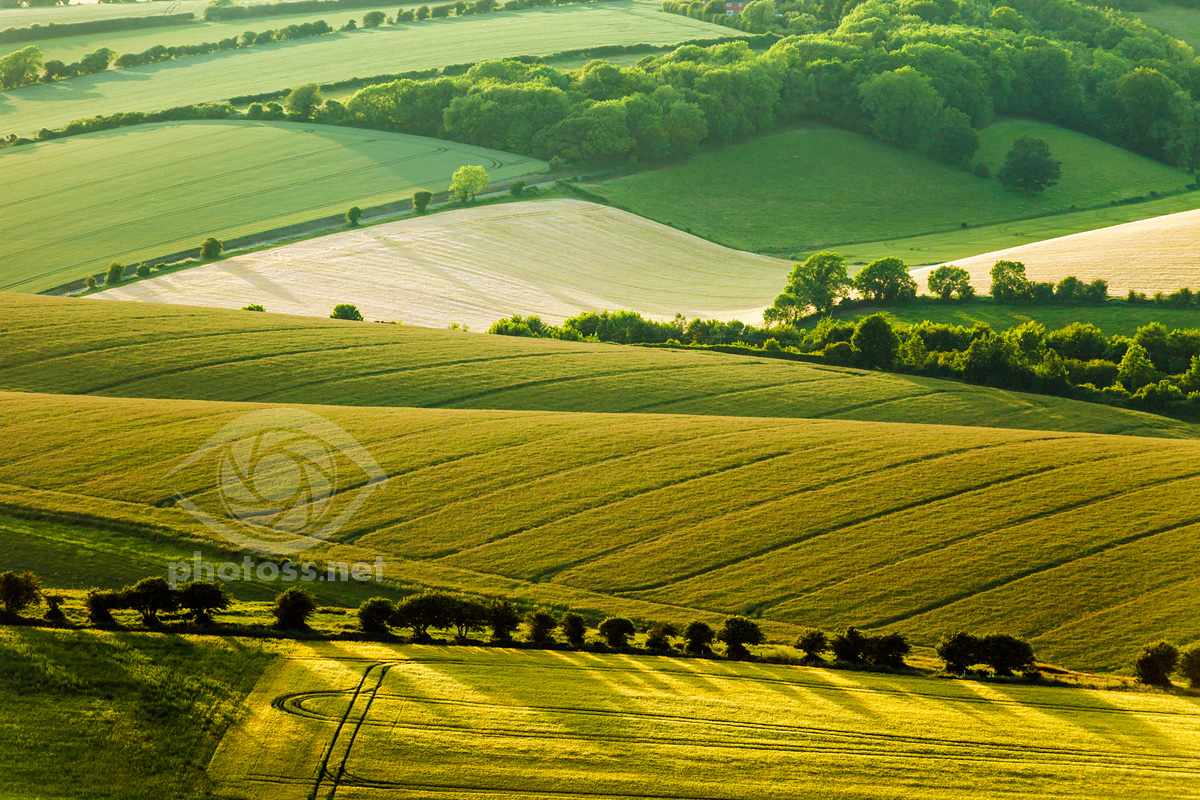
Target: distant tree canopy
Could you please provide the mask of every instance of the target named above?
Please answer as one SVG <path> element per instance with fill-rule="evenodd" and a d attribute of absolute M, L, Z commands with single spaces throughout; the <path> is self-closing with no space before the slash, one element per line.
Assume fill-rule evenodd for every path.
<path fill-rule="evenodd" d="M 0 58 L 0 90 L 7 90 L 35 83 L 43 72 L 43 52 L 35 46 L 28 46 Z"/>
<path fill-rule="evenodd" d="M 813 309 L 819 313 L 829 313 L 839 298 L 844 297 L 850 284 L 846 268 L 846 259 L 838 253 L 822 252 L 811 256 L 802 263 L 796 265 L 790 274 L 785 292 L 776 298 L 770 312 L 771 321 L 793 322 Z"/>
<path fill-rule="evenodd" d="M 459 167 L 452 175 L 450 187 L 450 192 L 453 197 L 460 202 L 464 202 L 468 200 L 474 200 L 478 194 L 486 190 L 490 183 L 490 178 L 483 166 L 473 165 Z"/>
<path fill-rule="evenodd" d="M 322 105 L 323 99 L 319 85 L 315 83 L 310 83 L 294 88 L 287 96 L 284 102 L 284 106 L 289 113 L 300 119 L 305 120 L 311 119 L 316 109 Z"/>
<path fill-rule="evenodd" d="M 971 299 L 975 293 L 970 283 L 970 274 L 964 269 L 951 265 L 943 265 L 931 271 L 928 278 L 929 290 L 936 296 L 947 301 L 956 296 L 960 300 L 965 301 Z"/>
<path fill-rule="evenodd" d="M 1048 144 L 1044 140 L 1027 136 L 1021 136 L 1015 142 L 1012 148 L 1006 155 L 1005 163 L 996 174 L 996 178 L 1003 186 L 1028 194 L 1038 193 L 1058 183 L 1061 177 L 1061 162 L 1052 158 Z"/>
<path fill-rule="evenodd" d="M 885 257 L 872 262 L 855 275 L 852 284 L 865 298 L 882 302 L 894 303 L 914 298 L 917 294 L 917 284 L 910 274 L 908 264 L 897 257 Z"/>

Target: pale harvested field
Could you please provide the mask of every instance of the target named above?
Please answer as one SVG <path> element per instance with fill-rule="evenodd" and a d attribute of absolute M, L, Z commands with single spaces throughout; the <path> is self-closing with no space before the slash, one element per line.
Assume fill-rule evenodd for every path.
<path fill-rule="evenodd" d="M 731 250 L 674 229 L 616 209 L 575 200 L 552 200 L 460 210 L 340 233 L 203 266 L 105 291 L 92 297 L 236 309 L 255 302 L 272 312 L 326 317 L 336 303 L 354 302 L 366 318 L 439 328 L 458 321 L 478 330 L 511 313 L 538 314 L 555 323 L 582 311 L 632 308 L 654 317 L 669 318 L 677 314 L 755 322 L 785 284 L 790 262 Z"/>
<path fill-rule="evenodd" d="M 1148 293 L 1159 291 L 1170 292 L 1181 287 L 1200 288 L 1200 210 L 1193 210 L 1061 237 L 957 260 L 955 264 L 968 270 L 977 291 L 987 291 L 990 286 L 990 270 L 998 259 L 1024 262 L 1030 281 L 1056 281 L 1070 274 L 1088 282 L 1099 277 L 1109 282 L 1110 294 L 1122 295 L 1131 289 Z M 923 289 L 929 273 L 935 266 L 912 271 Z"/>

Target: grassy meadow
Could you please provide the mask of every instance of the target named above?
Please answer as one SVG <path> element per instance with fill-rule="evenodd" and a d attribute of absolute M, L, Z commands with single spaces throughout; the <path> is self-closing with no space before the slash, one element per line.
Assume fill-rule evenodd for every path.
<path fill-rule="evenodd" d="M 1044 798 L 1049 785 L 1059 798 L 1195 797 L 1197 726 L 1200 709 L 1188 699 L 1020 687 L 996 687 L 804 668 L 712 663 L 683 659 L 366 645 L 301 649 L 272 667 L 249 696 L 256 713 L 243 716 L 221 744 L 208 770 L 219 796 L 264 799 L 340 794 L 367 799 L 402 796 L 466 798 L 520 794 L 542 797 L 905 798 L 973 797 Z"/>
<path fill-rule="evenodd" d="M 0 29 L 29 27 L 36 25 L 81 23 L 107 19 L 192 13 L 199 17 L 207 4 L 207 0 L 173 0 L 169 2 L 91 3 L 76 3 L 60 6 L 0 9 Z"/>
<path fill-rule="evenodd" d="M 1194 8 L 1188 8 L 1166 2 L 1151 2 L 1145 10 L 1125 11 L 1127 15 L 1137 17 L 1147 24 L 1186 42 L 1196 48 L 1200 48 L 1200 16 Z"/>
<path fill-rule="evenodd" d="M 241 712 L 246 698 L 274 656 L 260 645 L 231 639 L 128 633 L 106 633 L 0 627 L 0 699 L 8 709 L 0 723 L 0 761 L 5 765 L 0 797 L 105 800 L 141 800 L 148 797 L 210 798 L 215 784 L 204 771 L 225 730 Z"/>
<path fill-rule="evenodd" d="M 11 181 L 12 190 L 0 202 L 0 288 L 11 291 L 41 291 L 103 272 L 112 260 L 127 263 L 195 248 L 208 236 L 226 239 L 342 213 L 354 204 L 364 208 L 409 197 L 416 188 L 444 192 L 455 169 L 466 164 L 482 164 L 497 181 L 542 170 L 545 163 L 522 156 L 415 136 L 311 124 L 207 121 L 148 125 L 74 137 L 0 151 L 0 168 Z"/>
<path fill-rule="evenodd" d="M 1043 324 L 1049 331 L 1064 327 L 1074 322 L 1090 323 L 1100 328 L 1106 336 L 1121 335 L 1132 337 L 1138 328 L 1152 322 L 1160 322 L 1171 330 L 1200 328 L 1200 311 L 1149 305 L 1129 305 L 1123 301 L 1111 301 L 1101 306 L 1044 306 L 997 304 L 988 297 L 978 297 L 968 303 L 921 302 L 916 304 L 881 307 L 863 307 L 834 314 L 835 319 L 854 321 L 870 314 L 881 312 L 895 322 L 914 324 L 927 321 L 971 327 L 978 323 L 984 323 L 996 330 L 1004 330 L 1031 321 Z"/>
<path fill-rule="evenodd" d="M 671 319 L 679 312 L 688 317 L 757 320 L 785 283 L 792 263 L 728 249 L 617 209 L 568 198 L 455 210 L 329 235 L 119 286 L 91 297 L 238 309 L 255 302 L 274 312 L 326 317 L 336 303 L 352 299 L 366 318 L 443 328 L 456 321 L 480 332 L 510 314 L 537 315 L 555 324 L 583 311 L 636 308 L 649 317 Z"/>
<path fill-rule="evenodd" d="M 898 629 L 926 647 L 961 627 L 1009 632 L 1031 638 L 1042 657 L 1079 668 L 1123 669 L 1146 637 L 1165 635 L 1182 642 L 1200 640 L 1190 586 L 1200 562 L 1191 545 L 1200 529 L 1200 444 L 1195 441 L 834 420 L 308 406 L 360 441 L 388 477 L 328 542 L 311 551 L 316 560 L 369 561 L 381 553 L 393 583 L 447 587 L 597 613 L 686 622 L 696 615 L 744 613 L 760 618 L 783 636 L 802 625 Z M 0 394 L 0 431 L 9 445 L 9 460 L 0 467 L 0 505 L 67 520 L 82 515 L 120 530 L 131 525 L 158 531 L 178 550 L 222 543 L 171 500 L 178 494 L 223 517 L 217 470 L 204 461 L 169 475 L 219 428 L 258 407 L 244 404 L 17 394 Z M 269 467 L 255 473 L 256 486 L 269 486 L 290 474 Z M 364 471 L 348 463 L 338 469 L 350 488 L 363 485 Z M 1159 617 L 1162 597 L 1176 598 L 1183 611 L 1168 621 Z M 330 514 L 357 497 L 349 488 L 338 493 Z M 70 534 L 83 541 L 106 538 L 100 529 Z M 1118 618 L 1090 627 L 1088 622 L 1120 611 Z"/>
<path fill-rule="evenodd" d="M 0 390 L 138 397 L 376 406 L 688 414 L 729 416 L 831 418 L 1188 437 L 1198 434 L 1194 425 L 1159 416 L 1050 396 L 1017 393 L 949 381 L 741 355 L 514 338 L 444 330 L 154 304 L 0 295 L 6 349 L 0 353 Z"/>
<path fill-rule="evenodd" d="M 732 35 L 730 29 L 662 11 L 649 4 L 608 2 L 599 4 L 535 9 L 430 21 L 273 44 L 107 72 L 0 93 L 0 133 L 32 134 L 44 127 L 56 128 L 77 119 L 125 111 L 149 111 L 287 88 L 310 82 L 320 83 L 522 55 L 538 55 L 602 45 L 646 43 L 665 44 L 691 39 Z M 262 29 L 275 26 L 268 18 L 241 21 L 245 29 Z"/>
<path fill-rule="evenodd" d="M 979 159 L 998 169 L 1008 148 L 1019 135 L 1035 135 L 1048 141 L 1055 157 L 1063 161 L 1063 181 L 1040 196 L 1028 197 L 1006 191 L 996 182 L 938 163 L 921 154 L 892 147 L 867 136 L 819 124 L 809 124 L 703 154 L 685 163 L 589 185 L 587 189 L 637 213 L 735 248 L 785 257 L 829 247 L 938 233 L 950 235 L 964 223 L 976 227 L 1110 203 L 1127 197 L 1179 190 L 1192 181 L 1191 175 L 1084 135 L 1042 123 L 1027 121 L 1004 121 L 982 129 Z M 1200 194 L 1192 194 L 1190 208 L 1200 207 Z M 847 178 L 845 164 L 855 164 L 853 180 Z M 977 254 L 978 249 L 964 249 L 959 255 Z"/>

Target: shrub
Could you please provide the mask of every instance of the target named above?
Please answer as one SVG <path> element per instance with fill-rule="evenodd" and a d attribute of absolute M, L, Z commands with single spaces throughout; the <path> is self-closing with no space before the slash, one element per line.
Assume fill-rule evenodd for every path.
<path fill-rule="evenodd" d="M 136 274 L 139 278 L 143 278 L 147 277 L 151 274 L 151 270 L 150 266 L 144 263 L 142 263 L 137 266 L 136 270 Z"/>
<path fill-rule="evenodd" d="M 500 641 L 509 641 L 512 637 L 512 632 L 520 625 L 521 617 L 509 602 L 504 600 L 493 600 L 488 609 L 488 619 L 487 624 L 492 632 L 492 639 Z"/>
<path fill-rule="evenodd" d="M 1200 688 L 1200 644 L 1196 644 L 1181 651 L 1178 663 L 1178 670 L 1180 675 L 1189 681 L 1189 685 L 1193 688 Z"/>
<path fill-rule="evenodd" d="M 862 366 L 889 369 L 893 366 L 900 347 L 900 340 L 885 316 L 881 314 L 872 314 L 859 321 L 851 340 L 851 345 L 855 357 Z"/>
<path fill-rule="evenodd" d="M 347 320 L 354 321 L 363 321 L 363 317 L 355 305 L 343 303 L 335 306 L 330 316 L 331 319 Z"/>
<path fill-rule="evenodd" d="M 760 644 L 764 641 L 764 637 L 758 624 L 749 619 L 742 616 L 734 616 L 726 619 L 720 632 L 717 636 L 718 640 L 726 644 L 728 657 L 738 659 L 744 658 L 750 655 L 745 645 L 755 645 Z"/>
<path fill-rule="evenodd" d="M 386 597 L 376 597 L 364 601 L 358 609 L 357 616 L 362 630 L 369 633 L 384 634 L 389 632 L 388 626 L 395 614 L 395 605 Z"/>
<path fill-rule="evenodd" d="M 543 644 L 553 642 L 552 631 L 558 627 L 558 622 L 551 614 L 543 610 L 534 610 L 527 613 L 525 617 L 525 621 L 528 628 L 530 641 Z"/>
<path fill-rule="evenodd" d="M 1175 669 L 1179 660 L 1179 653 L 1176 647 L 1163 640 L 1143 646 L 1135 661 L 1135 677 L 1142 684 L 1166 687 L 1171 685 L 1170 676 Z"/>
<path fill-rule="evenodd" d="M 865 662 L 866 637 L 854 627 L 850 627 L 844 633 L 834 637 L 830 644 L 830 649 L 833 653 L 836 660 L 848 663 L 860 663 Z"/>
<path fill-rule="evenodd" d="M 609 617 L 602 621 L 598 627 L 598 631 L 610 648 L 623 649 L 628 645 L 628 639 L 636 633 L 635 626 L 629 619 Z"/>
<path fill-rule="evenodd" d="M 303 630 L 307 628 L 309 620 L 316 609 L 315 599 L 310 591 L 306 587 L 294 586 L 286 590 L 277 596 L 271 612 L 275 620 L 275 627 L 282 630 Z"/>
<path fill-rule="evenodd" d="M 94 590 L 89 592 L 85 599 L 85 607 L 88 613 L 89 620 L 98 627 L 112 627 L 117 624 L 111 614 L 111 611 L 126 607 L 123 594 L 119 592 Z"/>
<path fill-rule="evenodd" d="M 231 602 L 222 585 L 218 583 L 199 581 L 191 581 L 182 584 L 175 589 L 176 603 L 196 625 L 212 625 L 214 612 L 229 609 Z"/>
<path fill-rule="evenodd" d="M 583 646 L 585 642 L 586 626 L 584 619 L 579 614 L 567 614 L 563 619 L 562 626 L 562 630 L 569 644 L 574 647 L 578 648 Z"/>
<path fill-rule="evenodd" d="M 648 632 L 645 644 L 647 648 L 654 651 L 663 652 L 671 650 L 672 646 L 670 639 L 678 635 L 678 631 L 674 625 L 669 623 L 661 623 L 652 626 Z"/>
<path fill-rule="evenodd" d="M 222 242 L 212 237 L 205 239 L 200 248 L 200 258 L 203 260 L 210 260 L 219 257 L 223 251 L 223 246 Z"/>
<path fill-rule="evenodd" d="M 415 210 L 419 213 L 424 213 L 426 209 L 432 200 L 433 196 L 431 192 L 422 190 L 414 193 L 412 202 Z"/>
<path fill-rule="evenodd" d="M 94 276 L 88 275 L 85 281 L 85 285 L 87 290 L 91 291 L 96 289 L 98 284 L 96 279 Z"/>
<path fill-rule="evenodd" d="M 120 283 L 123 279 L 125 271 L 125 265 L 115 261 L 110 264 L 106 273 L 105 282 L 107 286 L 114 286 Z"/>
<path fill-rule="evenodd" d="M 356 227 L 358 226 L 363 214 L 362 209 L 356 206 L 352 206 L 346 213 L 345 218 L 350 227 Z"/>
<path fill-rule="evenodd" d="M 265 312 L 264 306 L 260 304 L 250 304 L 245 306 L 240 309 L 246 311 L 259 312 Z"/>
<path fill-rule="evenodd" d="M 829 642 L 825 633 L 821 630 L 810 628 L 800 634 L 797 638 L 794 646 L 805 654 L 806 659 L 813 661 L 821 661 L 821 653 L 828 649 Z"/>
<path fill-rule="evenodd" d="M 989 165 L 983 162 L 979 162 L 974 166 L 973 173 L 976 176 L 983 179 L 989 179 L 991 176 L 991 171 Z"/>
<path fill-rule="evenodd" d="M 375 28 L 380 26 L 386 22 L 386 15 L 382 12 L 377 10 L 366 13 L 362 19 L 362 28 Z"/>
<path fill-rule="evenodd" d="M 895 668 L 904 667 L 904 657 L 911 652 L 911 646 L 903 635 L 898 633 L 891 633 L 866 637 L 866 645 L 864 653 L 865 660 L 870 664 Z"/>
<path fill-rule="evenodd" d="M 700 621 L 694 621 L 688 625 L 684 633 L 685 647 L 686 652 L 696 655 L 710 653 L 711 645 L 715 638 L 715 633 L 709 624 Z"/>
<path fill-rule="evenodd" d="M 955 674 L 962 674 L 972 665 L 979 662 L 980 641 L 976 636 L 963 632 L 944 635 L 937 646 L 938 656 L 944 661 L 946 671 Z"/>
<path fill-rule="evenodd" d="M 17 573 L 10 571 L 0 573 L 0 603 L 5 614 L 15 617 L 28 607 L 40 602 L 41 594 L 40 590 L 41 586 L 40 579 L 32 572 Z"/>
<path fill-rule="evenodd" d="M 514 197 L 519 198 L 523 195 L 527 185 L 525 181 L 517 180 L 512 183 L 509 188 L 510 194 Z"/>
<path fill-rule="evenodd" d="M 977 656 L 978 662 L 985 664 L 992 668 L 996 675 L 1006 676 L 1018 671 L 1030 670 L 1034 665 L 1034 655 L 1031 645 L 1023 640 L 1006 634 L 992 634 L 983 637 L 978 643 Z"/>

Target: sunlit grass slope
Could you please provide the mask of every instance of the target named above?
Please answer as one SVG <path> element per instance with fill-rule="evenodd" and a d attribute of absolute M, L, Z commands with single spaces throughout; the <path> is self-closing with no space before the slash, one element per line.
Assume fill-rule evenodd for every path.
<path fill-rule="evenodd" d="M 1103 204 L 1152 191 L 1175 191 L 1192 182 L 1191 175 L 1078 133 L 1037 122 L 1007 120 L 982 130 L 979 159 L 996 169 L 1017 136 L 1032 135 L 1046 139 L 1063 166 L 1063 182 L 1036 198 L 1005 191 L 998 182 L 938 163 L 921 154 L 892 147 L 867 136 L 813 123 L 704 154 L 686 163 L 611 180 L 587 188 L 639 214 L 677 226 L 735 248 L 784 256 L 837 245 L 960 230 L 963 224 L 978 226 Z M 1191 207 L 1200 206 L 1199 194 Z"/>
<path fill-rule="evenodd" d="M 0 294 L 0 327 L 6 346 L 0 353 L 0 389 L 100 395 L 358 405 L 735 415 L 742 416 L 832 418 L 1179 436 L 1196 436 L 1195 426 L 1158 416 L 1048 396 L 1008 392 L 954 382 L 747 356 L 514 338 L 400 326 L 163 305 L 38 297 Z"/>
<path fill-rule="evenodd" d="M 337 424 L 362 444 L 389 478 L 318 553 L 342 561 L 386 555 L 390 580 L 501 594 L 520 600 L 685 622 L 693 615 L 748 613 L 785 632 L 801 625 L 899 629 L 926 645 L 952 629 L 1001 630 L 1030 637 L 1043 655 L 1077 667 L 1125 667 L 1142 642 L 1156 638 L 1197 639 L 1196 542 L 1200 521 L 1200 442 L 1144 438 L 842 421 L 651 415 L 326 407 L 307 407 Z M 157 531 L 174 539 L 215 537 L 172 501 L 180 493 L 211 513 L 222 515 L 217 466 L 206 458 L 171 474 L 219 429 L 257 407 L 243 404 L 47 395 L 0 394 L 0 434 L 9 445 L 0 473 L 0 506 Z M 330 515 L 352 502 L 367 473 L 346 463 Z M 270 460 L 254 476 L 260 487 L 280 476 Z M 302 416 L 288 411 L 277 424 L 296 425 Z"/>
<path fill-rule="evenodd" d="M 414 189 L 445 190 L 455 169 L 468 163 L 484 166 L 496 182 L 538 171 L 544 163 L 523 156 L 421 137 L 312 124 L 235 122 L 189 122 L 140 126 L 0 151 L 0 170 L 5 176 L 6 193 L 0 199 L 0 289 L 38 292 L 104 271 L 112 260 L 128 263 L 196 248 L 209 235 L 223 240 L 344 212 L 351 206 L 367 207 L 410 197 Z"/>
<path fill-rule="evenodd" d="M 327 317 L 335 304 L 352 300 L 366 318 L 445 328 L 454 321 L 478 331 L 511 314 L 536 315 L 554 324 L 583 311 L 635 308 L 649 317 L 671 319 L 679 312 L 688 317 L 758 320 L 784 284 L 792 263 L 729 249 L 608 206 L 561 199 L 463 209 L 328 235 L 122 286 L 92 296 L 98 299 L 124 299 L 237 309 L 254 302 L 274 312 Z"/>
<path fill-rule="evenodd" d="M 130 111 L 150 111 L 282 89 L 310 82 L 321 83 L 523 55 L 541 55 L 603 45 L 646 43 L 667 44 L 691 39 L 729 36 L 731 29 L 665 12 L 651 4 L 611 2 L 468 16 L 272 44 L 108 72 L 0 93 L 0 132 L 29 135 L 44 127 L 57 128 L 79 118 Z M 247 29 L 261 30 L 273 26 L 269 18 L 245 20 Z"/>

